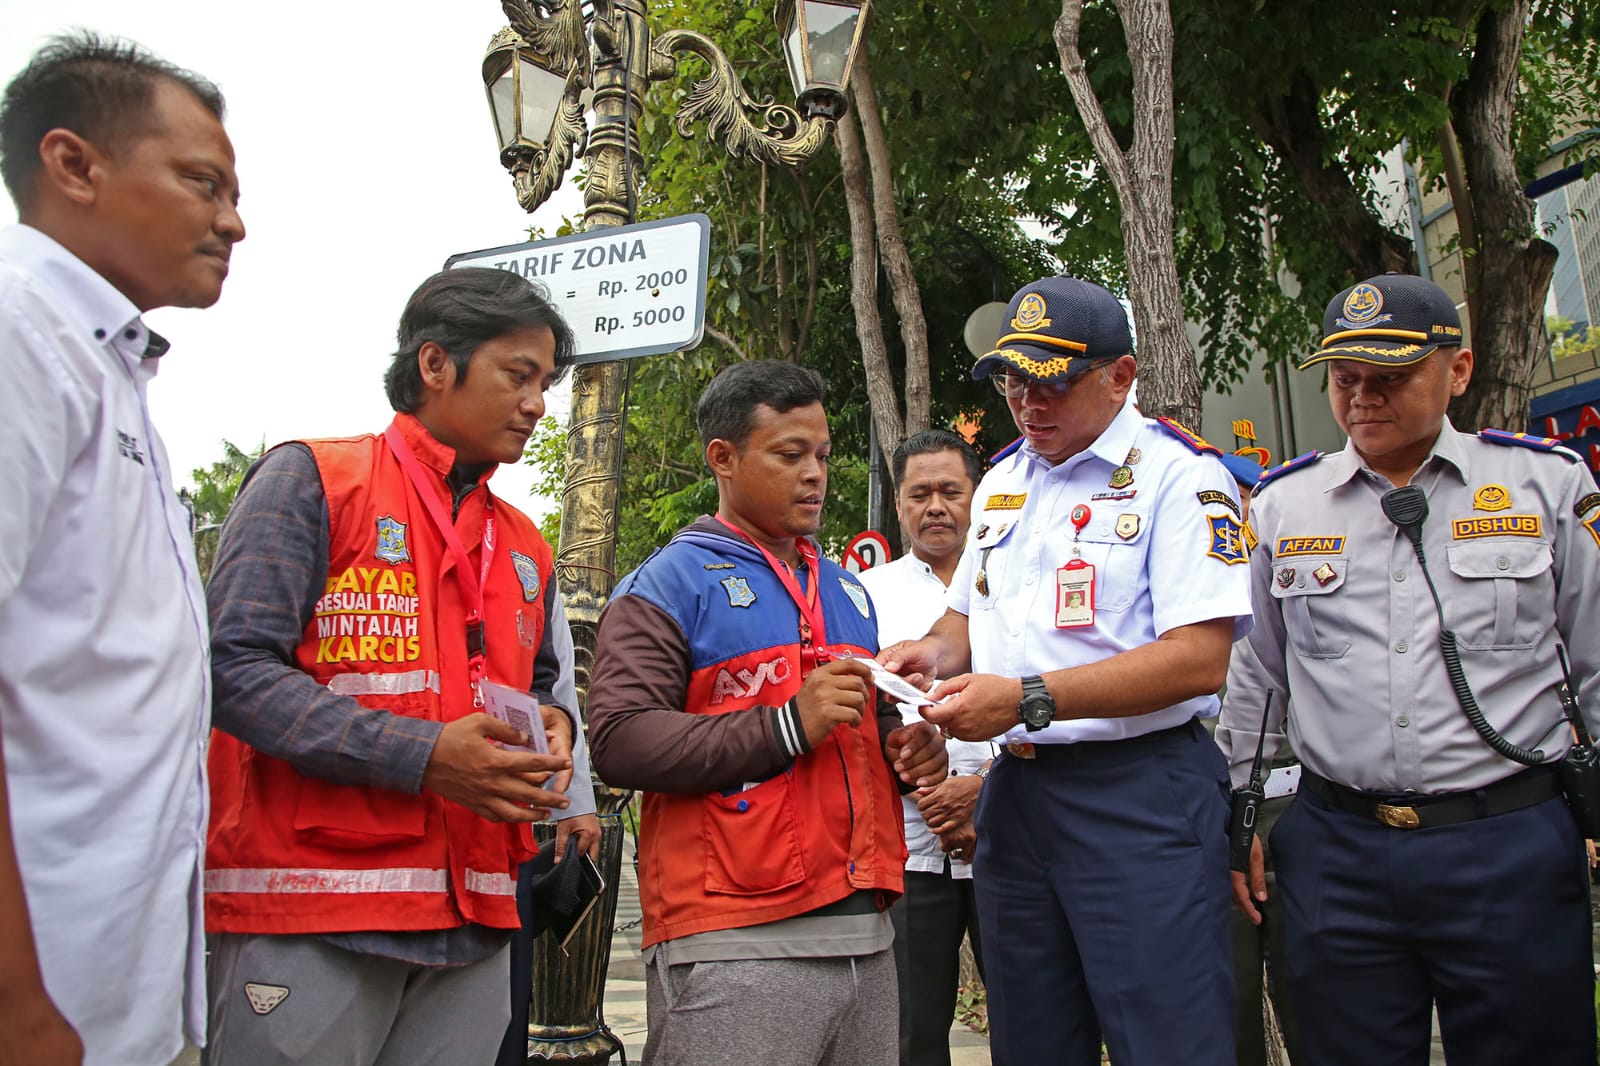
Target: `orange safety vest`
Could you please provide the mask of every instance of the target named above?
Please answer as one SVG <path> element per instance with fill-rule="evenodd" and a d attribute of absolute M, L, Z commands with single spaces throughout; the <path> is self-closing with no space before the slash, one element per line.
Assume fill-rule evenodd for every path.
<path fill-rule="evenodd" d="M 210 932 L 289 934 L 444 929 L 472 923 L 505 929 L 519 926 L 514 896 L 516 868 L 535 854 L 528 826 L 493 823 L 429 792 L 410 794 L 313 778 L 216 729 L 208 752 L 212 805 L 205 878 L 207 927 Z M 317 683 L 368 708 L 433 721 L 450 722 L 475 712 L 467 666 L 466 613 L 450 553 L 410 479 L 381 434 L 307 442 L 319 469 L 328 505 L 330 551 L 326 585 L 295 653 L 296 664 Z M 483 594 L 487 679 L 523 690 L 531 689 L 534 661 L 545 631 L 544 592 L 553 571 L 550 551 L 532 520 L 496 497 L 491 569 Z M 455 457 L 412 416 L 401 414 L 394 421 L 449 515 L 453 499 L 445 480 Z M 479 576 L 488 488 L 480 483 L 461 503 L 453 523 Z"/>

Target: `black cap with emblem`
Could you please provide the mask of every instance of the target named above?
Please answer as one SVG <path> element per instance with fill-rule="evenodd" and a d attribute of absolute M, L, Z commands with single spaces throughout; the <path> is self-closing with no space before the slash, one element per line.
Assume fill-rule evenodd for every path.
<path fill-rule="evenodd" d="M 1097 284 L 1066 276 L 1052 276 L 1028 284 L 1013 296 L 1008 307 L 1007 333 L 998 339 L 994 349 L 977 360 L 971 375 L 978 380 L 1000 370 L 1012 370 L 1042 382 L 1067 381 L 1100 362 L 1132 353 L 1132 341 L 1126 311 L 1113 295 Z"/>
<path fill-rule="evenodd" d="M 1439 347 L 1461 346 L 1463 337 L 1458 311 L 1450 297 L 1438 286 L 1418 276 L 1389 273 L 1368 279 L 1341 292 L 1326 306 L 1321 349 L 1299 364 L 1301 369 L 1335 358 L 1386 366 L 1405 366 L 1422 360 Z"/>

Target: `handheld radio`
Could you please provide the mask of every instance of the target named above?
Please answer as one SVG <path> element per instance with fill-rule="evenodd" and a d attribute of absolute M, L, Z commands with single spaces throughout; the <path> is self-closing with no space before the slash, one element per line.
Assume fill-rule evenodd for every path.
<path fill-rule="evenodd" d="M 1256 830 L 1259 806 L 1265 799 L 1263 766 L 1264 739 L 1272 696 L 1269 690 L 1263 712 L 1257 747 L 1248 784 L 1233 790 L 1229 835 L 1230 869 L 1247 874 Z M 1596 762 L 1596 769 L 1600 772 L 1600 761 Z"/>

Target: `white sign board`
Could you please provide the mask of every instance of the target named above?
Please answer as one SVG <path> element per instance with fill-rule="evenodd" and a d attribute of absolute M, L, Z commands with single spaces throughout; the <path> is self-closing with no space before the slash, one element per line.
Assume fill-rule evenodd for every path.
<path fill-rule="evenodd" d="M 465 266 L 508 270 L 543 284 L 575 334 L 577 363 L 591 363 L 679 351 L 697 346 L 703 335 L 711 220 L 702 213 L 620 227 L 609 227 L 569 236 L 454 255 L 445 263 L 446 269 Z"/>

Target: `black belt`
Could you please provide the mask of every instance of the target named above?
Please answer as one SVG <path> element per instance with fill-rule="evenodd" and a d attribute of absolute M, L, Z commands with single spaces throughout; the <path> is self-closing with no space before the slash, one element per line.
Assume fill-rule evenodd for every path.
<path fill-rule="evenodd" d="M 1405 795 L 1367 793 L 1331 782 L 1306 768 L 1302 769 L 1300 789 L 1316 796 L 1341 811 L 1372 818 L 1387 826 L 1402 829 L 1418 829 L 1463 822 L 1511 812 L 1554 798 L 1561 794 L 1560 784 L 1552 767 L 1542 766 L 1532 768 L 1480 789 L 1456 793 Z"/>
<path fill-rule="evenodd" d="M 1175 734 L 1190 733 L 1197 729 L 1202 729 L 1193 718 L 1178 725 L 1126 738 L 1065 743 L 1049 743 L 1039 744 L 1023 741 L 1011 741 L 1004 744 L 1002 750 L 1011 757 L 1032 760 L 1036 759 L 1067 758 L 1089 752 L 1114 748 L 1124 749 L 1160 742 Z"/>

